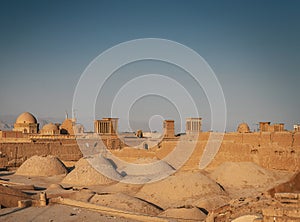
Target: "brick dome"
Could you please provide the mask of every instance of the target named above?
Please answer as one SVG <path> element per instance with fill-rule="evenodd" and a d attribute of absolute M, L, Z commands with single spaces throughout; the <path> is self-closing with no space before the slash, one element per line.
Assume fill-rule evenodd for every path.
<path fill-rule="evenodd" d="M 249 133 L 250 131 L 250 129 L 247 123 L 243 123 L 239 124 L 239 125 L 237 129 L 237 132 L 242 133 Z"/>
<path fill-rule="evenodd" d="M 42 130 L 47 131 L 54 131 L 59 130 L 58 126 L 52 123 L 47 123 L 49 124 L 44 125 L 42 129 Z"/>
<path fill-rule="evenodd" d="M 37 123 L 37 119 L 30 113 L 29 112 L 25 112 L 21 114 L 20 114 L 16 120 L 16 123 Z"/>

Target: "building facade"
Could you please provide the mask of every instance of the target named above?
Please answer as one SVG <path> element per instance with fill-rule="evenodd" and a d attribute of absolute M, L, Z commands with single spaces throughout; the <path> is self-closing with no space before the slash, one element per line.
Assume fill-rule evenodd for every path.
<path fill-rule="evenodd" d="M 197 134 L 201 132 L 202 131 L 201 127 L 202 129 L 202 118 L 187 118 L 186 121 L 186 133 L 189 134 Z"/>
<path fill-rule="evenodd" d="M 295 124 L 293 127 L 295 132 L 300 132 L 300 124 Z"/>
<path fill-rule="evenodd" d="M 118 124 L 118 118 L 104 118 L 100 120 L 95 120 L 94 123 L 94 132 L 98 134 L 114 135 L 117 134 Z"/>
<path fill-rule="evenodd" d="M 47 123 L 49 124 L 44 125 L 42 129 L 40 130 L 40 134 L 45 135 L 59 135 L 60 133 L 59 126 L 55 124 L 51 123 Z"/>
<path fill-rule="evenodd" d="M 39 123 L 38 125 L 37 120 L 31 113 L 27 112 L 23 112 L 25 113 L 20 114 L 16 120 L 15 124 L 14 125 L 13 131 L 17 131 L 21 132 L 25 134 L 34 134 L 38 133 L 39 129 Z"/>
<path fill-rule="evenodd" d="M 164 120 L 163 125 L 163 137 L 166 138 L 174 138 L 175 134 L 175 129 L 174 120 Z"/>
<path fill-rule="evenodd" d="M 284 131 L 284 124 L 282 123 L 276 123 L 271 125 L 270 122 L 259 122 L 259 126 L 260 132 L 279 132 Z"/>

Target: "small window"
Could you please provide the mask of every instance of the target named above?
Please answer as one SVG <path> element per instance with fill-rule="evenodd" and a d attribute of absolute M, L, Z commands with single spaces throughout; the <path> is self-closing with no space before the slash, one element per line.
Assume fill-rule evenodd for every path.
<path fill-rule="evenodd" d="M 146 143 L 144 143 L 144 149 L 148 150 L 148 144 Z"/>

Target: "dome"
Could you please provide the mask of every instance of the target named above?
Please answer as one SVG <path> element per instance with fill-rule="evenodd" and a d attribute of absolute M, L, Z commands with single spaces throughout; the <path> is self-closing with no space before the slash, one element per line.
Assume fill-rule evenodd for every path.
<path fill-rule="evenodd" d="M 247 123 L 243 123 L 239 124 L 239 125 L 237 129 L 237 132 L 242 133 L 249 133 L 250 131 L 250 129 Z"/>
<path fill-rule="evenodd" d="M 21 114 L 20 114 L 16 120 L 16 123 L 37 123 L 37 119 L 30 113 L 29 112 L 25 112 Z"/>
<path fill-rule="evenodd" d="M 35 155 L 26 160 L 17 170 L 15 173 L 16 175 L 33 176 L 53 176 L 57 175 L 66 174 L 68 173 L 66 166 L 61 162 L 61 160 L 54 156 L 48 155 L 50 156 L 39 156 Z"/>
<path fill-rule="evenodd" d="M 54 131 L 59 130 L 57 125 L 56 125 L 52 123 L 47 123 L 49 124 L 44 125 L 42 129 L 44 131 Z"/>

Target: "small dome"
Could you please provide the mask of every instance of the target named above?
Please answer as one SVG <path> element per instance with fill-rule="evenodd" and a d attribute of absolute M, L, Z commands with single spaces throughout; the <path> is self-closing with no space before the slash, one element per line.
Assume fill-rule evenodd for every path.
<path fill-rule="evenodd" d="M 30 113 L 29 112 L 25 112 L 21 114 L 20 114 L 16 120 L 16 123 L 37 123 L 37 119 Z"/>
<path fill-rule="evenodd" d="M 243 123 L 239 124 L 239 125 L 237 129 L 237 132 L 242 133 L 249 133 L 250 131 L 250 129 L 247 123 Z"/>
<path fill-rule="evenodd" d="M 56 125 L 52 123 L 47 123 L 49 124 L 44 125 L 42 129 L 44 131 L 54 131 L 59 130 L 57 125 Z"/>

